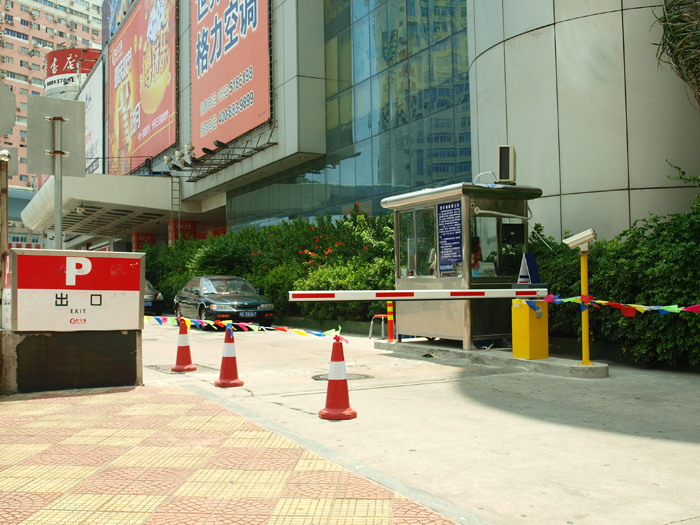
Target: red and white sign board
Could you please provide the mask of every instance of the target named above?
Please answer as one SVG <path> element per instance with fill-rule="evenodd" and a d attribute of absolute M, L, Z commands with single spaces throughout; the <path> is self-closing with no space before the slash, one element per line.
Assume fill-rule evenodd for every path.
<path fill-rule="evenodd" d="M 138 253 L 37 250 L 11 250 L 11 271 L 10 275 L 12 303 L 11 331 L 53 331 L 62 332 L 87 331 L 143 330 L 143 288 L 145 276 L 144 254 Z"/>
<path fill-rule="evenodd" d="M 2 301 L 2 329 L 11 329 L 12 309 L 12 294 L 10 278 L 11 273 L 10 262 L 10 257 L 8 254 L 5 258 L 5 263 L 3 280 Z"/>

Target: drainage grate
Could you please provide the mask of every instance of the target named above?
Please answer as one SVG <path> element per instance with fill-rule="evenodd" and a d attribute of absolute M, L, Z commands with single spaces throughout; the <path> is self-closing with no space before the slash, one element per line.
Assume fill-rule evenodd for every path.
<path fill-rule="evenodd" d="M 354 380 L 369 379 L 373 378 L 373 376 L 362 374 L 347 374 L 347 380 Z M 319 381 L 328 381 L 328 374 L 321 374 L 319 375 L 312 376 L 312 379 Z"/>
<path fill-rule="evenodd" d="M 218 368 L 210 367 L 205 365 L 195 364 L 198 370 L 191 372 L 176 372 L 172 371 L 172 365 L 148 365 L 144 367 L 146 368 L 168 374 L 181 374 L 185 373 L 189 374 L 201 372 L 206 373 L 216 373 L 221 370 Z"/>

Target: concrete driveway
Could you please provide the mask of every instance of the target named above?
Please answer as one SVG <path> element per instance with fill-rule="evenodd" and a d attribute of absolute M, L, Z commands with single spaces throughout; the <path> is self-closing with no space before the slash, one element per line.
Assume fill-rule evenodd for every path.
<path fill-rule="evenodd" d="M 146 385 L 181 384 L 215 400 L 337 462 L 406 495 L 462 523 L 531 524 L 700 524 L 700 379 L 699 375 L 643 370 L 611 364 L 609 378 L 590 380 L 565 378 L 529 373 L 516 367 L 495 368 L 471 365 L 460 359 L 424 358 L 377 350 L 367 337 L 351 336 L 344 346 L 348 376 L 371 376 L 350 380 L 350 403 L 358 413 L 357 419 L 335 422 L 320 419 L 317 412 L 325 406 L 326 382 L 312 378 L 328 372 L 332 340 L 283 332 L 235 332 L 239 376 L 246 384 L 239 388 L 219 389 L 212 385 L 219 376 L 224 334 L 194 329 L 190 334 L 191 357 L 200 370 L 185 374 L 166 373 L 175 362 L 178 328 L 150 323 L 143 332 L 144 377 Z"/>

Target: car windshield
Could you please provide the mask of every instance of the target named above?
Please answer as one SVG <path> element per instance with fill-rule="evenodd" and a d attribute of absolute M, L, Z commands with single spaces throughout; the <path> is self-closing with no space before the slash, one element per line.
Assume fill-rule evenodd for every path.
<path fill-rule="evenodd" d="M 150 292 L 155 290 L 154 286 L 147 280 L 145 280 L 145 291 L 149 291 Z"/>
<path fill-rule="evenodd" d="M 204 288 L 203 293 L 235 294 L 256 294 L 256 291 L 250 284 L 243 280 L 237 279 L 211 279 Z"/>

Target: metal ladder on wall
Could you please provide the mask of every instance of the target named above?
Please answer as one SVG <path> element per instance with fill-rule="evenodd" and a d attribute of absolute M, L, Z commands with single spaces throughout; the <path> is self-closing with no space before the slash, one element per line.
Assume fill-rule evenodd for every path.
<path fill-rule="evenodd" d="M 181 204 L 181 181 L 180 177 L 175 177 L 171 176 L 171 199 L 170 222 L 169 228 L 171 231 L 169 246 L 173 244 L 175 240 L 180 238 L 180 226 Z"/>

